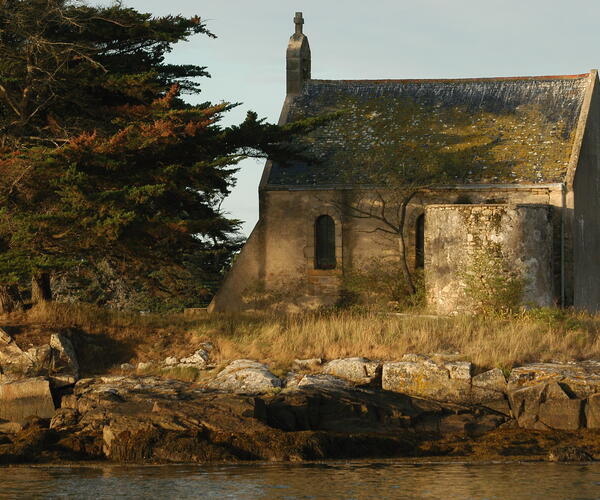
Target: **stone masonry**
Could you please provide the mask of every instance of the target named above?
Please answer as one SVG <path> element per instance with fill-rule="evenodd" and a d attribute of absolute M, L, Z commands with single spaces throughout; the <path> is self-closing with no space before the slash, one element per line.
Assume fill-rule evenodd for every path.
<path fill-rule="evenodd" d="M 522 288 L 522 304 L 544 307 L 552 305 L 553 295 L 553 261 L 552 257 L 553 237 L 551 210 L 547 205 L 431 205 L 426 208 L 426 220 L 425 241 L 426 255 L 425 276 L 429 302 L 439 314 L 473 310 L 477 305 L 478 297 L 469 295 L 470 281 L 476 280 L 480 283 L 491 283 L 493 279 L 501 280 L 499 287 L 512 281 Z"/>

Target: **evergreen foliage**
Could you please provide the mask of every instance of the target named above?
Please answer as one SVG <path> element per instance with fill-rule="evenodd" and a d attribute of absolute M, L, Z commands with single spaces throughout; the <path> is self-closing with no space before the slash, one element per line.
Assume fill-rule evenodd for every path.
<path fill-rule="evenodd" d="M 199 17 L 171 16 L 156 18 L 118 4 L 96 8 L 74 0 L 4 0 L 0 5 L 0 309 L 9 310 L 18 299 L 15 286 L 33 278 L 36 284 L 46 274 L 77 267 L 90 277 L 103 261 L 124 279 L 135 278 L 138 288 L 158 293 L 158 297 L 181 297 L 174 302 L 188 305 L 195 288 L 216 280 L 239 242 L 234 239 L 239 223 L 224 216 L 219 207 L 233 184 L 237 163 L 246 156 L 285 156 L 289 151 L 287 139 L 306 125 L 296 124 L 285 129 L 264 122 L 251 112 L 241 125 L 224 128 L 218 122 L 236 103 L 188 105 L 181 96 L 201 92 L 197 78 L 209 76 L 204 66 L 168 64 L 165 58 L 175 44 L 199 33 L 214 38 Z"/>

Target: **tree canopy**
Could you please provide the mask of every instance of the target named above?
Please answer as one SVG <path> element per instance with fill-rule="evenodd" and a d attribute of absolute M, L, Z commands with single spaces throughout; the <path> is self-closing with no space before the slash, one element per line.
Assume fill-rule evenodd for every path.
<path fill-rule="evenodd" d="M 235 103 L 188 105 L 181 96 L 200 93 L 199 77 L 210 76 L 203 66 L 168 64 L 166 57 L 176 43 L 198 34 L 214 37 L 199 17 L 166 16 L 157 18 L 117 4 L 107 7 L 95 7 L 71 0 L 4 0 L 0 5 L 0 307 L 9 310 L 17 292 L 15 286 L 31 278 L 41 287 L 48 286 L 47 273 L 74 268 L 92 269 L 101 261 L 108 262 L 118 274 L 133 277 L 167 296 L 182 287 L 180 276 L 194 277 L 199 288 L 205 287 L 197 270 L 209 281 L 227 257 L 238 222 L 223 215 L 219 206 L 233 184 L 237 163 L 246 156 L 287 155 L 290 135 L 313 124 L 296 124 L 285 129 L 266 123 L 250 112 L 243 124 L 223 128 L 219 120 Z M 218 252 L 226 256 L 214 261 Z"/>

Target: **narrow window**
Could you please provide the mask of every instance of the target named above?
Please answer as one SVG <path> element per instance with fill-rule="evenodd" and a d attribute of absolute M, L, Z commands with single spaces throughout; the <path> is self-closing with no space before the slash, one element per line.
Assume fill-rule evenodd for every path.
<path fill-rule="evenodd" d="M 425 263 L 424 235 L 425 217 L 423 213 L 416 219 L 415 238 L 415 268 L 423 268 Z"/>
<path fill-rule="evenodd" d="M 315 269 L 334 269 L 336 266 L 335 239 L 335 224 L 333 218 L 327 215 L 322 215 L 317 218 L 315 224 Z"/>

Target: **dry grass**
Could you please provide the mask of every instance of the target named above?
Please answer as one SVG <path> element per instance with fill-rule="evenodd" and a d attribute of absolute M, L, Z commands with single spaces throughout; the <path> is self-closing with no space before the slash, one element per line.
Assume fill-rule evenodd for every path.
<path fill-rule="evenodd" d="M 105 348 L 93 350 L 88 362 L 90 372 L 109 371 L 122 362 L 159 361 L 168 356 L 180 357 L 191 354 L 200 342 L 210 340 L 216 345 L 216 361 L 221 362 L 242 357 L 262 360 L 270 363 L 273 368 L 283 370 L 296 358 L 320 357 L 326 359 L 355 356 L 387 360 L 400 359 L 404 353 L 459 353 L 482 369 L 496 366 L 504 368 L 535 361 L 564 361 L 600 358 L 600 317 L 554 310 L 532 311 L 512 318 L 467 316 L 450 317 L 398 316 L 367 312 L 338 311 L 289 316 L 246 314 L 234 315 L 220 314 L 189 317 L 181 315 L 143 315 L 116 312 L 95 307 L 51 304 L 35 308 L 25 314 L 5 317 L 0 323 L 21 330 L 16 339 L 27 339 L 28 332 L 72 328 L 88 343 Z"/>
<path fill-rule="evenodd" d="M 213 318 L 196 330 L 197 334 L 216 340 L 222 357 L 229 359 L 244 356 L 285 364 L 296 358 L 321 357 L 327 359 L 355 356 L 364 356 L 372 359 L 397 360 L 407 353 L 432 353 L 460 354 L 481 368 L 497 367 L 506 368 L 529 362 L 542 361 L 564 361 L 600 358 L 600 318 L 581 314 L 565 314 L 559 311 L 536 311 L 517 317 L 508 318 L 463 316 L 453 317 L 394 316 L 374 313 L 356 313 L 342 312 L 291 317 L 264 317 L 259 321 L 255 318 L 242 316 Z"/>
<path fill-rule="evenodd" d="M 184 357 L 189 355 L 194 339 L 190 332 L 192 326 L 197 326 L 198 320 L 180 315 L 142 315 L 134 313 L 128 313 L 87 305 L 77 305 L 50 303 L 37 306 L 25 313 L 11 314 L 0 318 L 0 325 L 13 335 L 20 346 L 25 348 L 48 341 L 48 333 L 69 329 L 73 335 L 83 370 L 85 375 L 118 371 L 119 364 L 162 360 L 168 356 Z"/>

